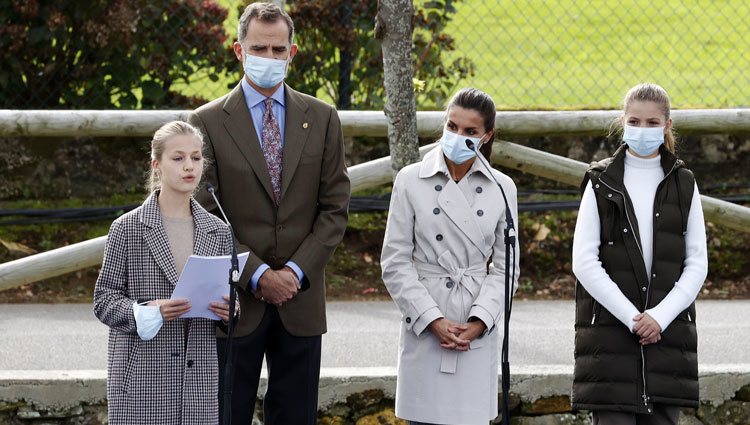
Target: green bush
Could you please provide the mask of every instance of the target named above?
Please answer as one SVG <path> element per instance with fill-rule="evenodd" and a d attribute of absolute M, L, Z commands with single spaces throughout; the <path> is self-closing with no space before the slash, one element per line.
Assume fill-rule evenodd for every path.
<path fill-rule="evenodd" d="M 223 26 L 228 11 L 213 1 L 182 0 L 119 0 L 115 1 L 87 0 L 42 1 L 36 0 L 0 0 L 0 108 L 25 109 L 60 108 L 152 108 L 197 106 L 206 100 L 181 96 L 172 86 L 177 83 L 189 83 L 198 69 L 208 70 L 208 77 L 217 81 L 235 60 L 224 44 L 228 36 Z"/>

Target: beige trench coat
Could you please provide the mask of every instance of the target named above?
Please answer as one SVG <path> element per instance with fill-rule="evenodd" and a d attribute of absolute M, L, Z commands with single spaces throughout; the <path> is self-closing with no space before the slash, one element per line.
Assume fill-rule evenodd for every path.
<path fill-rule="evenodd" d="M 457 183 L 450 178 L 440 146 L 427 153 L 422 162 L 405 167 L 397 176 L 394 184 L 381 260 L 383 281 L 402 313 L 400 338 L 396 403 L 396 416 L 413 421 L 446 424 L 486 424 L 497 415 L 498 359 L 498 327 L 502 322 L 504 293 L 505 251 L 503 232 L 505 225 L 505 208 L 501 192 L 477 158 L 465 177 Z M 483 336 L 472 342 L 468 352 L 460 352 L 443 349 L 426 326 L 439 317 L 462 323 L 474 316 L 485 323 L 488 330 Z M 502 185 L 517 224 L 517 191 L 512 179 L 494 169 L 493 175 Z M 519 271 L 517 243 L 515 276 L 517 281 Z M 491 267 L 486 265 L 491 257 Z"/>

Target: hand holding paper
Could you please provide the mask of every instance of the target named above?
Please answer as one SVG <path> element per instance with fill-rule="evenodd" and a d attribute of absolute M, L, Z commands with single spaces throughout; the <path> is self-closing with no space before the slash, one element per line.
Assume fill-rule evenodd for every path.
<path fill-rule="evenodd" d="M 229 255 L 212 257 L 191 255 L 188 260 L 181 274 L 171 297 L 172 299 L 185 298 L 189 300 L 193 308 L 179 317 L 184 318 L 201 317 L 220 321 L 220 317 L 209 309 L 211 302 L 224 302 L 224 296 L 229 294 L 228 282 L 231 263 Z M 250 253 L 243 253 L 238 255 L 239 265 L 239 270 L 242 271 Z"/>

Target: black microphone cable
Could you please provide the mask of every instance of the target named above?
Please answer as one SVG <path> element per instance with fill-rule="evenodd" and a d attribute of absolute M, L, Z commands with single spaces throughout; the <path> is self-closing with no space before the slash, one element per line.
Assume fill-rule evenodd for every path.
<path fill-rule="evenodd" d="M 504 332 L 501 351 L 501 364 L 502 374 L 501 378 L 502 386 L 502 424 L 510 424 L 509 399 L 510 379 L 509 356 L 509 324 L 512 307 L 512 292 L 515 281 L 515 275 L 516 259 L 515 255 L 516 237 L 516 232 L 513 219 L 512 214 L 506 194 L 501 184 L 498 182 L 489 166 L 483 160 L 483 156 L 477 150 L 474 144 L 470 139 L 466 139 L 465 142 L 468 148 L 473 151 L 501 191 L 505 205 L 505 218 L 506 226 L 504 230 L 505 256 L 505 289 L 504 312 Z M 511 254 L 513 256 L 512 269 L 510 259 Z"/>
<path fill-rule="evenodd" d="M 232 226 L 215 194 L 215 188 L 208 182 L 206 188 L 211 195 L 223 217 L 229 229 L 232 241 L 231 264 L 229 276 L 230 295 L 229 296 L 229 320 L 227 329 L 226 357 L 224 366 L 223 413 L 223 423 L 227 425 L 231 424 L 231 410 L 233 377 L 232 342 L 234 327 L 234 318 L 236 298 L 236 292 L 235 285 L 238 284 L 240 275 L 239 270 L 236 241 Z"/>

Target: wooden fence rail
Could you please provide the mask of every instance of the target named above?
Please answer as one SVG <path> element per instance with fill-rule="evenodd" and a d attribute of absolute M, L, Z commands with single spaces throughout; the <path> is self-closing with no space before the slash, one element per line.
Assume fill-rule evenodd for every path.
<path fill-rule="evenodd" d="M 110 136 L 150 137 L 159 126 L 168 121 L 178 119 L 185 120 L 190 111 L 182 110 L 157 110 L 153 111 L 119 110 L 0 110 L 0 136 L 45 137 Z M 499 135 L 503 137 L 524 137 L 548 135 L 605 135 L 611 122 L 619 116 L 619 111 L 502 111 L 497 113 L 496 122 Z M 750 109 L 720 109 L 716 110 L 672 110 L 675 128 L 682 134 L 721 134 L 750 132 Z M 343 129 L 346 136 L 367 136 L 382 137 L 387 134 L 387 121 L 383 111 L 339 111 Z M 444 112 L 436 111 L 417 112 L 418 134 L 422 137 L 439 137 L 444 119 Z"/>
<path fill-rule="evenodd" d="M 106 236 L 101 237 L 5 263 L 0 264 L 0 290 L 38 281 L 96 265 L 101 264 Z M 493 148 L 493 162 L 503 166 L 574 186 L 578 186 L 587 167 L 585 163 L 508 142 L 496 142 Z M 703 209 L 707 220 L 743 232 L 750 232 L 750 208 L 740 206 L 708 197 L 702 196 Z M 389 157 L 379 159 L 350 167 L 349 172 L 354 192 L 392 182 L 392 172 Z M 420 152 L 422 156 L 436 144 L 421 147 Z"/>

